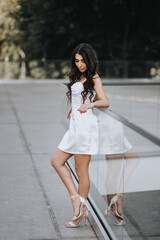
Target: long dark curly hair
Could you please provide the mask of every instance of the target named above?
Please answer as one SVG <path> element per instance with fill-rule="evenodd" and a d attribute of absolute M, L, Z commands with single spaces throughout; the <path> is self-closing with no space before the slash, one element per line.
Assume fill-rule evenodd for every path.
<path fill-rule="evenodd" d="M 98 73 L 98 61 L 97 56 L 95 51 L 91 45 L 86 43 L 82 43 L 78 45 L 74 50 L 71 57 L 71 69 L 69 73 L 68 74 L 70 82 L 69 83 L 67 86 L 68 87 L 68 91 L 66 94 L 68 98 L 68 100 L 71 104 L 72 99 L 71 98 L 71 86 L 77 81 L 79 81 L 82 75 L 82 74 L 77 67 L 75 63 L 75 57 L 76 53 L 80 54 L 82 56 L 87 67 L 86 71 L 83 73 L 86 79 L 87 79 L 85 83 L 84 84 L 84 89 L 81 93 L 83 99 L 83 103 L 84 103 L 87 97 L 88 93 L 90 93 L 89 99 L 91 100 L 94 94 L 93 92 L 94 88 L 94 84 L 93 79 L 94 75 Z"/>

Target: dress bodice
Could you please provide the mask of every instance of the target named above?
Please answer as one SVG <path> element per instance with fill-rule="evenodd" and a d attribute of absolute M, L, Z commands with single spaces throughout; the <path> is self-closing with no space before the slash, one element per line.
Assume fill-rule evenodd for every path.
<path fill-rule="evenodd" d="M 76 108 L 76 109 L 80 107 L 83 102 L 83 99 L 81 93 L 84 89 L 83 83 L 79 81 L 77 82 L 76 82 L 71 86 L 72 102 L 72 109 Z M 86 104 L 90 103 L 90 99 L 89 98 L 90 94 L 88 94 L 86 100 L 85 99 L 85 104 Z M 96 94 L 94 90 L 94 94 L 91 100 L 92 103 L 93 101 L 93 100 L 95 96 L 95 95 Z"/>

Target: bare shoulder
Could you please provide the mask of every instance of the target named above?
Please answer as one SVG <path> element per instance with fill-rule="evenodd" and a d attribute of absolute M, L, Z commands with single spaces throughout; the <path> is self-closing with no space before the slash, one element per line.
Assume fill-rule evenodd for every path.
<path fill-rule="evenodd" d="M 97 72 L 93 77 L 93 81 L 96 79 L 100 78 Z"/>
<path fill-rule="evenodd" d="M 95 86 L 96 85 L 100 83 L 101 83 L 101 79 L 99 75 L 96 73 L 93 77 L 93 81 Z"/>

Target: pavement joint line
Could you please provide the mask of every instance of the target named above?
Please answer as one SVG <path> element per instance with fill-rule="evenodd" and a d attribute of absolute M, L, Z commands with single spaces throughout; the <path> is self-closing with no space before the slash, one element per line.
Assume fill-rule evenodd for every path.
<path fill-rule="evenodd" d="M 47 208 L 48 211 L 54 228 L 58 238 L 55 240 L 63 240 L 62 234 L 60 230 L 59 225 L 57 221 L 56 217 L 52 208 L 49 200 L 46 193 L 41 180 L 40 176 L 36 167 L 36 165 L 31 152 L 29 146 L 27 142 L 27 140 L 23 131 L 23 129 L 21 125 L 21 123 L 18 117 L 16 110 L 12 101 L 9 95 L 7 87 L 5 85 L 5 88 L 6 94 L 11 105 L 12 109 L 13 112 L 16 118 L 17 122 L 20 132 L 20 133 L 25 144 L 26 150 L 27 150 L 31 160 L 34 172 L 41 190 L 43 196 L 46 204 Z"/>
<path fill-rule="evenodd" d="M 71 237 L 67 238 L 69 237 L 64 238 L 66 237 L 62 238 L 65 240 L 73 240 L 71 239 L 76 240 L 76 239 L 80 240 L 79 239 L 85 240 L 88 239 L 86 240 L 92 239 L 96 239 L 96 240 L 99 238 L 95 237 L 88 237 L 90 236 L 87 237 L 83 236 L 85 237 L 81 236 L 83 237 L 77 236 L 73 236 Z"/>
<path fill-rule="evenodd" d="M 26 153 L 0 153 L 0 156 L 8 156 L 13 155 L 11 156 L 16 155 L 17 156 L 18 154 L 18 156 L 22 155 L 26 155 Z"/>
<path fill-rule="evenodd" d="M 34 239 L 30 238 L 27 240 L 57 240 L 57 238 L 44 238 L 46 239 L 42 238 L 43 239 L 39 238 L 34 238 L 36 239 L 32 238 Z M 59 240 L 60 240 L 60 239 L 59 238 Z"/>
<path fill-rule="evenodd" d="M 31 122 L 24 122 L 23 125 L 27 124 L 31 124 L 34 125 L 32 124 L 39 125 L 43 125 L 45 123 L 42 122 L 37 122 L 39 123 L 33 122 L 35 123 Z M 15 125 L 18 123 L 14 122 L 0 122 L 0 125 L 11 125 L 11 124 Z M 47 124 L 53 124 L 53 122 L 45 122 L 46 125 Z"/>
<path fill-rule="evenodd" d="M 97 237 L 84 237 L 72 236 L 74 237 L 68 237 L 70 238 L 66 237 L 66 239 L 64 236 L 63 240 L 73 240 L 71 239 L 75 240 L 77 239 L 80 240 L 78 239 L 86 240 L 86 238 L 88 239 L 87 240 L 91 239 L 95 240 L 93 239 L 97 239 Z M 57 240 L 57 238 L 46 238 L 48 239 L 44 238 L 46 239 L 42 238 L 43 239 L 40 238 L 36 239 L 38 238 L 34 239 L 31 238 L 27 240 Z"/>
<path fill-rule="evenodd" d="M 7 153 L 3 152 L 5 153 L 0 153 L 0 156 L 4 156 L 7 155 L 5 156 L 10 155 L 25 155 L 26 153 L 27 152 L 22 153 L 18 153 L 14 152 L 15 153 L 9 152 L 11 153 Z M 42 155 L 40 156 L 44 155 L 48 155 L 51 156 L 49 155 L 54 154 L 49 152 L 47 153 L 32 153 L 32 157 L 34 155 Z"/>

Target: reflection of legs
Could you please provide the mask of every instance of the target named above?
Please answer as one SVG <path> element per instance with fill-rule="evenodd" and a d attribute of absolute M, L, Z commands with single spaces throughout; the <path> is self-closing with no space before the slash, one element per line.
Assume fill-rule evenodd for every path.
<path fill-rule="evenodd" d="M 124 158 L 126 159 L 125 163 L 123 167 L 123 174 L 122 174 L 120 183 L 118 193 L 119 194 L 117 198 L 117 204 L 118 212 L 121 216 L 123 213 L 123 194 L 121 193 L 124 193 L 129 180 L 133 171 L 137 165 L 139 161 L 138 156 L 135 152 L 131 151 L 127 153 L 124 153 Z"/>
<path fill-rule="evenodd" d="M 131 151 L 129 152 L 124 154 L 124 158 L 126 159 L 125 164 L 123 169 L 123 173 L 121 179 L 121 180 L 119 187 L 119 191 L 117 192 L 121 193 L 125 191 L 124 189 L 125 189 L 127 185 L 133 171 L 136 167 L 139 161 L 139 157 L 135 152 L 131 152 Z"/>
<path fill-rule="evenodd" d="M 107 185 L 107 192 L 109 196 L 109 203 L 110 201 L 110 197 L 111 199 L 113 194 L 114 196 L 117 192 L 118 188 L 118 181 L 119 175 L 121 170 L 122 160 L 123 155 L 121 154 L 116 154 L 112 155 L 106 155 L 107 165 Z"/>
<path fill-rule="evenodd" d="M 77 175 L 79 179 L 79 186 L 78 191 L 79 195 L 86 199 L 87 199 L 88 194 L 90 186 L 89 176 L 88 171 L 89 164 L 91 157 L 91 155 L 84 155 L 76 154 L 74 155 L 75 161 L 75 168 Z"/>
<path fill-rule="evenodd" d="M 72 155 L 72 154 L 61 151 L 63 150 L 57 149 L 55 153 L 52 158 L 51 163 L 52 165 L 55 169 L 61 178 L 66 187 L 67 188 L 70 195 L 71 196 L 78 194 L 74 183 L 70 172 L 65 163 Z M 74 212 L 75 216 L 78 216 L 79 212 L 80 203 L 80 199 L 78 198 L 73 198 L 72 201 Z"/>
<path fill-rule="evenodd" d="M 110 205 L 112 207 L 108 209 L 108 212 L 106 209 L 105 214 L 108 216 L 112 219 L 115 225 L 121 225 L 119 226 L 125 225 L 125 223 L 122 219 L 122 216 L 120 219 L 117 215 L 123 215 L 119 213 L 116 214 L 116 211 L 118 211 L 119 198 L 120 197 L 115 195 L 117 195 L 118 188 L 118 184 L 119 176 L 121 172 L 121 169 L 123 161 L 123 154 L 114 154 L 112 155 L 106 155 L 108 169 L 107 172 L 107 195 L 108 205 Z M 116 196 L 117 197 L 117 201 L 116 198 Z M 114 201 L 115 198 L 115 203 Z"/>
<path fill-rule="evenodd" d="M 131 151 L 130 152 L 123 154 L 106 156 L 108 168 L 107 181 L 107 190 L 108 194 L 107 197 L 108 201 L 108 205 L 110 205 L 111 201 L 113 201 L 113 196 L 116 200 L 116 201 L 112 209 L 115 214 L 115 207 L 117 208 L 117 212 L 118 216 L 123 216 L 123 197 L 124 189 L 126 186 L 133 171 L 137 165 L 139 161 L 138 156 L 135 152 Z M 121 174 L 120 179 L 120 184 L 118 184 L 118 179 L 121 171 L 122 163 L 124 163 L 124 162 L 123 158 L 127 159 L 126 160 L 122 170 L 123 174 Z M 109 215 L 113 220 L 112 214 L 109 213 Z M 117 194 L 117 195 L 116 199 L 114 196 Z"/>

